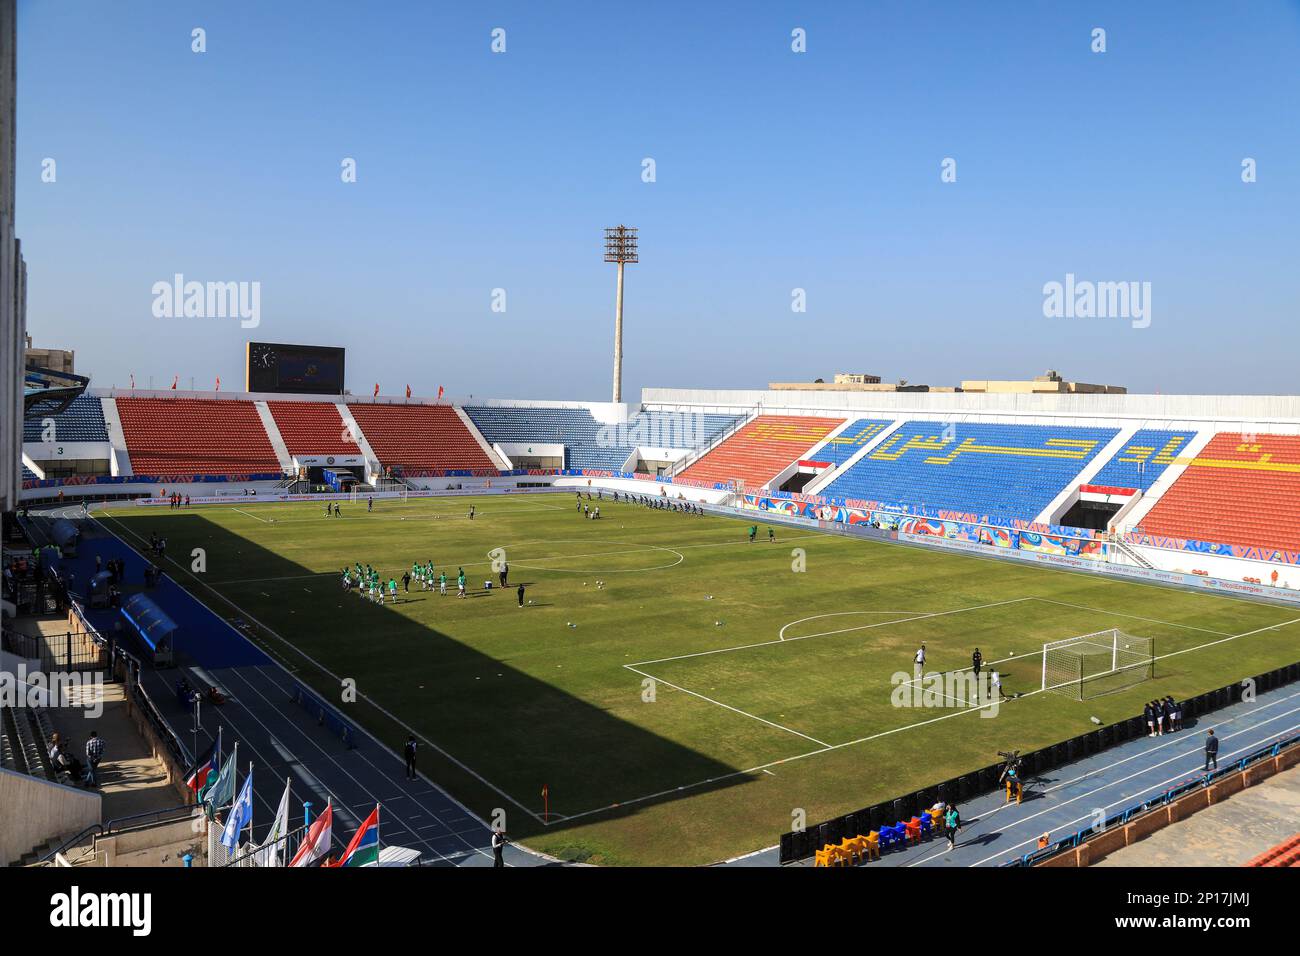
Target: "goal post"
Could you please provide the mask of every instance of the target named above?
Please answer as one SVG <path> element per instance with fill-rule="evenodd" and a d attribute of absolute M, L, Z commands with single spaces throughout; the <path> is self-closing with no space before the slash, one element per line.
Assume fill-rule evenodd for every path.
<path fill-rule="evenodd" d="M 1132 635 L 1115 628 L 1043 644 L 1041 690 L 1055 692 L 1080 700 L 1096 697 L 1126 689 L 1154 677 L 1154 639 Z"/>

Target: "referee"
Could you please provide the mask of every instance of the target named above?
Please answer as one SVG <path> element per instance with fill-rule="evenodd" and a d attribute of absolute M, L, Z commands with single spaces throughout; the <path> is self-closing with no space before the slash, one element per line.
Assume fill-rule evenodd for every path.
<path fill-rule="evenodd" d="M 983 659 L 980 649 L 976 647 L 972 655 L 972 671 L 977 678 L 981 670 Z"/>

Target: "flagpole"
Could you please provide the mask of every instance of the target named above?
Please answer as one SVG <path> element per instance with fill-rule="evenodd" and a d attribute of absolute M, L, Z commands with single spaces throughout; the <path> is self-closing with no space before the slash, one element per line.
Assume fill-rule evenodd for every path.
<path fill-rule="evenodd" d="M 254 795 L 250 790 L 248 830 L 248 845 L 253 847 L 253 816 L 255 804 Z M 249 771 L 249 776 L 251 779 L 253 772 L 253 764 L 250 760 Z"/>

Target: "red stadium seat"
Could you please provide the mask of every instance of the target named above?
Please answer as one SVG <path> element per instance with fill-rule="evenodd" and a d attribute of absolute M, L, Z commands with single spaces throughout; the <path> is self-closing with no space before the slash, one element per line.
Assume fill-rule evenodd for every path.
<path fill-rule="evenodd" d="M 268 406 L 291 455 L 357 455 L 361 453 L 359 445 L 345 436 L 345 427 L 338 405 L 333 402 L 268 401 Z"/>
<path fill-rule="evenodd" d="M 743 480 L 746 490 L 756 490 L 768 482 L 793 461 L 797 460 L 841 423 L 844 419 L 768 415 L 755 418 L 736 433 L 683 471 L 681 477 L 707 482 L 727 482 L 737 479 Z"/>
<path fill-rule="evenodd" d="M 255 406 L 250 401 L 182 398 L 170 399 L 130 397 L 120 397 L 115 400 L 133 470 L 136 475 L 167 477 L 193 475 L 245 476 L 252 474 L 280 474 L 281 466 Z"/>
<path fill-rule="evenodd" d="M 411 474 L 423 471 L 493 469 L 497 467 L 452 407 L 444 405 L 349 404 L 349 408 L 381 464 Z"/>
<path fill-rule="evenodd" d="M 1218 433 L 1139 523 L 1146 534 L 1266 548 L 1300 551 L 1300 437 L 1260 434 L 1245 442 L 1239 433 Z"/>

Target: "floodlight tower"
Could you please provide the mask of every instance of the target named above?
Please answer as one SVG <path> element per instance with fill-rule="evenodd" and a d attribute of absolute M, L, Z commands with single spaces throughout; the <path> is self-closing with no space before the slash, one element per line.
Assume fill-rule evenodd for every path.
<path fill-rule="evenodd" d="M 613 403 L 621 403 L 621 382 L 624 269 L 625 264 L 638 262 L 638 240 L 636 228 L 620 225 L 605 229 L 605 252 L 604 261 L 617 263 L 617 275 L 613 383 Z"/>

